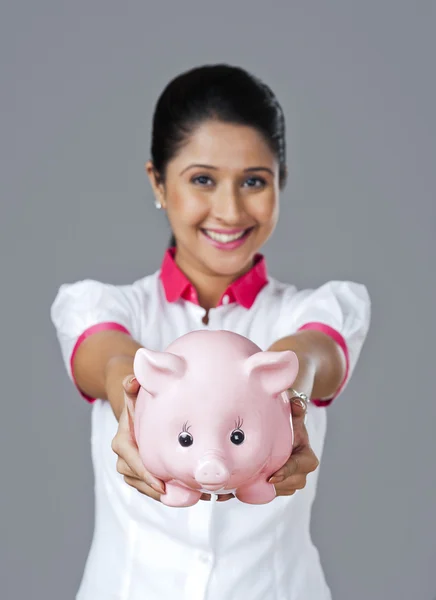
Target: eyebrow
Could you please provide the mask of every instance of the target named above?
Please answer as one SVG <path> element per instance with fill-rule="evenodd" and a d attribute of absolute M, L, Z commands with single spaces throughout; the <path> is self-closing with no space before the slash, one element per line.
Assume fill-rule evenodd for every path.
<path fill-rule="evenodd" d="M 214 166 L 210 165 L 202 164 L 192 164 L 187 167 L 181 171 L 180 176 L 188 170 L 194 168 L 202 168 L 214 170 L 218 170 L 218 168 Z M 244 168 L 244 172 L 250 172 L 265 171 L 269 173 L 274 176 L 274 173 L 270 168 L 262 166 L 255 166 L 257 167 L 252 167 L 245 169 Z"/>

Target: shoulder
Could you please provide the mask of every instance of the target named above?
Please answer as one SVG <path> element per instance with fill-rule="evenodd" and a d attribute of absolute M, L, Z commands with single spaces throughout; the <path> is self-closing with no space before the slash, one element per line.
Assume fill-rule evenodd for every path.
<path fill-rule="evenodd" d="M 81 329 L 85 325 L 101 322 L 118 322 L 127 328 L 140 316 L 146 316 L 149 306 L 157 292 L 158 286 L 158 272 L 137 280 L 130 284 L 121 284 L 109 283 L 91 279 L 86 279 L 62 284 L 59 288 L 50 309 L 51 320 L 59 330 L 64 327 L 70 327 L 77 323 L 77 327 Z"/>
<path fill-rule="evenodd" d="M 106 300 L 116 300 L 128 302 L 144 298 L 152 294 L 158 278 L 158 272 L 139 279 L 129 284 L 120 284 L 105 282 L 88 278 L 72 282 L 62 284 L 59 288 L 56 294 L 54 304 L 64 301 L 74 301 L 77 303 L 88 303 L 93 304 L 103 302 Z"/>
<path fill-rule="evenodd" d="M 306 288 L 298 288 L 296 285 L 282 282 L 270 277 L 268 285 L 264 288 L 265 292 L 265 299 L 274 299 L 282 304 L 287 308 L 291 306 L 295 308 L 300 305 L 309 303 L 315 300 L 329 300 L 334 303 L 343 300 L 353 301 L 359 303 L 370 304 L 370 296 L 366 285 L 355 281 L 343 280 L 332 280 L 325 282 L 320 285 Z"/>
<path fill-rule="evenodd" d="M 354 281 L 340 280 L 330 280 L 318 286 L 299 289 L 296 285 L 281 282 L 271 277 L 268 286 L 265 287 L 263 297 L 259 299 L 264 306 L 269 306 L 275 311 L 280 333 L 294 331 L 310 323 L 324 323 L 341 330 L 345 328 L 354 327 L 358 324 L 366 331 L 369 325 L 371 308 L 371 302 L 368 290 L 365 284 Z"/>

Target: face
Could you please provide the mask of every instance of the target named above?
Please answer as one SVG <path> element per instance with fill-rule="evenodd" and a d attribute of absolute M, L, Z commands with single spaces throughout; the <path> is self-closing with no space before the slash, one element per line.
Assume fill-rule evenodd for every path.
<path fill-rule="evenodd" d="M 253 128 L 214 121 L 209 121 L 198 127 L 178 154 L 168 165 L 164 184 L 159 184 L 155 177 L 152 163 L 146 165 L 156 198 L 167 212 L 171 227 L 177 241 L 177 257 L 179 264 L 209 275 L 236 277 L 250 268 L 255 254 L 267 240 L 273 231 L 277 222 L 279 209 L 279 165 L 275 156 L 259 132 Z"/>

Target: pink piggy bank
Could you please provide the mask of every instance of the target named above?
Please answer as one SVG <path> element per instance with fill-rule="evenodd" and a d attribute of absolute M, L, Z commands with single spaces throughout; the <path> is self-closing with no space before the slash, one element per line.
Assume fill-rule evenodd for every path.
<path fill-rule="evenodd" d="M 134 362 L 134 373 L 141 386 L 133 415 L 134 430 L 141 458 L 147 470 L 164 482 L 166 489 L 160 500 L 168 506 L 182 507 L 195 505 L 203 492 L 214 494 L 233 492 L 240 501 L 253 504 L 268 503 L 276 497 L 275 487 L 266 480 L 287 461 L 292 452 L 293 434 L 290 403 L 286 391 L 294 383 L 298 370 L 298 359 L 294 352 L 264 352 L 247 338 L 228 331 L 194 331 L 179 338 L 164 352 L 156 352 L 145 349 L 138 350 Z"/>

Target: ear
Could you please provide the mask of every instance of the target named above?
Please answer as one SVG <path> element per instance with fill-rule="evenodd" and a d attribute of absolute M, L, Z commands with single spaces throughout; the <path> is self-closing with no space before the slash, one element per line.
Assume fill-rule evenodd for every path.
<path fill-rule="evenodd" d="M 166 352 L 156 352 L 141 348 L 136 352 L 133 367 L 135 376 L 142 387 L 152 395 L 155 395 L 175 380 L 180 379 L 184 374 L 186 370 L 186 362 L 182 357 Z"/>
<path fill-rule="evenodd" d="M 145 165 L 145 170 L 147 174 L 156 200 L 162 208 L 166 209 L 165 196 L 165 190 L 164 185 L 161 179 L 159 174 L 151 161 L 147 161 Z"/>
<path fill-rule="evenodd" d="M 275 396 L 285 391 L 291 387 L 295 380 L 298 373 L 299 365 L 297 355 L 291 351 L 274 352 L 274 351 L 256 352 L 246 360 L 245 365 L 246 373 L 251 377 L 257 377 L 260 385 L 268 393 Z"/>

